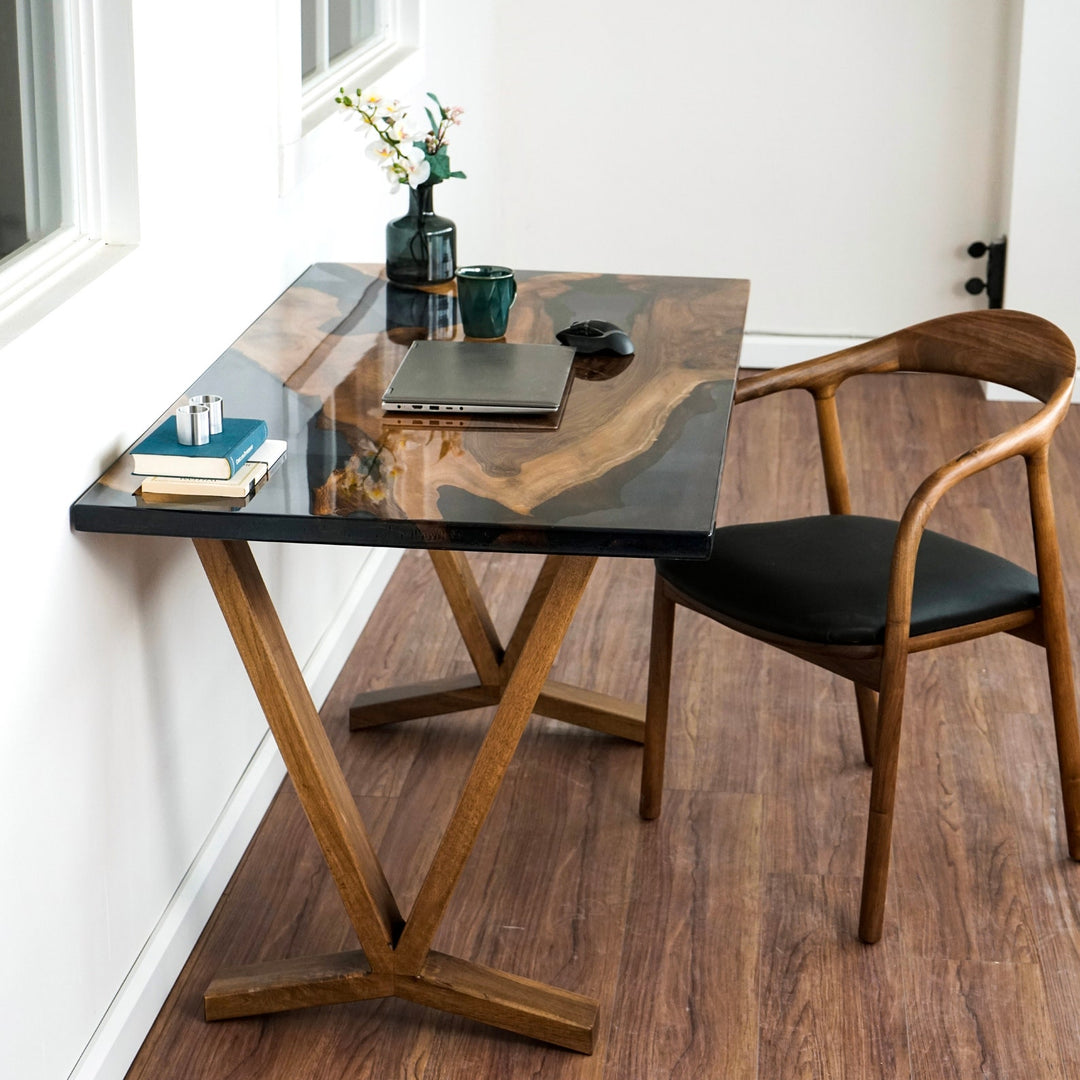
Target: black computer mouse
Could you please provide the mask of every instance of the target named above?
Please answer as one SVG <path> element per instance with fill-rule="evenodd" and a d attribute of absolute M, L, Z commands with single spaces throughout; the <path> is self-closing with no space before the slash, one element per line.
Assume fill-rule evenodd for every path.
<path fill-rule="evenodd" d="M 634 354 L 634 346 L 628 335 L 616 325 L 602 320 L 591 319 L 573 323 L 556 334 L 556 338 L 561 344 L 573 347 L 578 353 L 587 354 L 606 352 L 622 356 Z"/>

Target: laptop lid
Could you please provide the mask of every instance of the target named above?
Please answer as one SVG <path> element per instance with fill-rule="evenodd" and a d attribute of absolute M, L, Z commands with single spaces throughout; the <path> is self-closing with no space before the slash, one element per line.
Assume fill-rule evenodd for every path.
<path fill-rule="evenodd" d="M 412 344 L 383 395 L 382 404 L 386 410 L 411 412 L 522 413 L 546 413 L 558 410 L 562 401 L 575 355 L 574 349 L 567 346 L 499 342 L 418 340 Z"/>

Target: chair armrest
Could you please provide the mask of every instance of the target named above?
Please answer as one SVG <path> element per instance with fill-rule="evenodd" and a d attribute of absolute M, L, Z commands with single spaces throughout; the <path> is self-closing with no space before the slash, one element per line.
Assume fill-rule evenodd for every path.
<path fill-rule="evenodd" d="M 913 510 L 913 504 L 923 504 L 927 516 L 943 495 L 959 482 L 1014 456 L 1027 456 L 1048 445 L 1053 432 L 1067 412 L 1071 399 L 1072 380 L 1061 385 L 1042 408 L 1024 421 L 968 450 L 940 467 L 924 479 L 910 500 L 904 518 Z"/>
<path fill-rule="evenodd" d="M 806 389 L 818 398 L 831 396 L 844 380 L 856 374 L 889 372 L 899 370 L 899 360 L 896 342 L 897 335 L 893 334 L 842 350 L 785 367 L 740 377 L 737 383 L 734 398 L 736 404 L 788 389 Z"/>
<path fill-rule="evenodd" d="M 931 513 L 944 494 L 963 480 L 1015 456 L 1033 457 L 1046 454 L 1051 436 L 1070 406 L 1072 380 L 1066 380 L 1038 412 L 1021 423 L 981 443 L 943 465 L 923 480 L 909 501 L 901 518 L 894 547 L 890 577 L 887 613 L 886 640 L 892 635 L 906 641 L 910 620 L 914 574 L 919 544 Z"/>

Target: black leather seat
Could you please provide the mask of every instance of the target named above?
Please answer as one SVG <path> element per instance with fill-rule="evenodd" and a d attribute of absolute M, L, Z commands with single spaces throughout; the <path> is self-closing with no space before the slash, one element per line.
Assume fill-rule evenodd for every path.
<path fill-rule="evenodd" d="M 881 645 L 884 640 L 890 565 L 897 531 L 896 521 L 855 515 L 831 515 L 717 528 L 710 560 L 656 560 L 657 572 L 680 592 L 714 612 L 767 633 L 803 641 L 828 644 Z M 913 637 L 1039 606 L 1039 580 L 1030 572 L 996 555 L 927 529 L 922 536 L 915 572 L 910 632 Z"/>

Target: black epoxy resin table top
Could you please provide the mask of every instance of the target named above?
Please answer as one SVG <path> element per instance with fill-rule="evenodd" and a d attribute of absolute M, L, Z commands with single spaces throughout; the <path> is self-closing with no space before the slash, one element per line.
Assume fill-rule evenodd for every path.
<path fill-rule="evenodd" d="M 220 394 L 228 415 L 266 418 L 271 436 L 288 442 L 287 459 L 247 501 L 144 501 L 127 453 L 71 506 L 71 523 L 77 530 L 191 537 L 384 546 L 634 556 L 704 557 L 709 550 L 749 285 L 741 280 L 520 271 L 506 340 L 554 344 L 557 330 L 587 317 L 608 320 L 626 329 L 637 348 L 633 357 L 579 357 L 558 426 L 549 420 L 498 421 L 383 413 L 380 396 L 413 339 L 462 337 L 453 290 L 428 292 L 398 288 L 369 265 L 314 264 L 189 388 L 146 428 L 150 430 L 191 394 Z"/>

